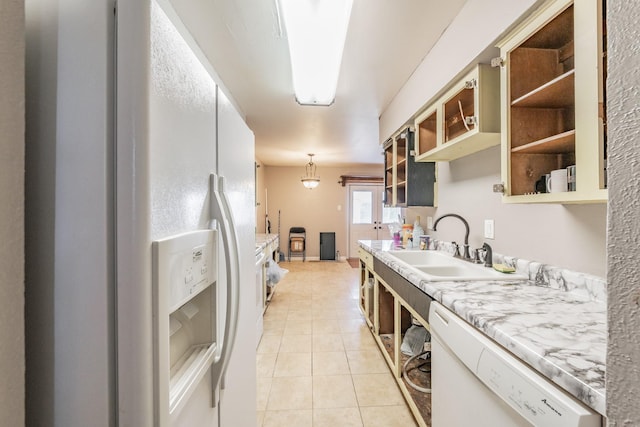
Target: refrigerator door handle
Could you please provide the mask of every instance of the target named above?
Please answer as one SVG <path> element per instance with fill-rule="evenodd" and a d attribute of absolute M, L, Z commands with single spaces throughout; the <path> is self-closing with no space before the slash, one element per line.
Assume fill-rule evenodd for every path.
<path fill-rule="evenodd" d="M 213 397 L 212 406 L 216 406 L 218 402 L 218 390 L 222 380 L 235 339 L 238 309 L 239 305 L 237 279 L 239 272 L 237 256 L 237 250 L 238 246 L 236 233 L 228 211 L 226 196 L 221 197 L 222 179 L 215 174 L 211 174 L 210 179 L 211 206 L 212 216 L 219 223 L 225 257 L 227 297 L 226 306 L 225 325 L 220 353 L 216 357 L 212 371 L 212 387 Z"/>
<path fill-rule="evenodd" d="M 231 208 L 224 185 L 225 180 L 223 176 L 219 176 L 219 191 L 222 201 L 222 206 L 225 212 L 229 225 L 229 230 L 231 239 L 234 245 L 234 250 L 229 253 L 230 257 L 234 261 L 230 264 L 235 268 L 231 284 L 234 297 L 233 304 L 227 307 L 231 307 L 232 314 L 231 321 L 229 325 L 229 334 L 230 340 L 226 349 L 227 354 L 224 360 L 223 369 L 221 379 L 221 388 L 224 389 L 227 369 L 230 355 L 234 347 L 237 334 L 239 311 L 240 274 L 239 247 L 239 241 L 231 210 Z"/>

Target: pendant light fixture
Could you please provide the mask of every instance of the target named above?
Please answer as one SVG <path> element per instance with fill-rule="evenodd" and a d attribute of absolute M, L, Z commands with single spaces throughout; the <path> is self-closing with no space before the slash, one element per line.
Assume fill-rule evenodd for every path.
<path fill-rule="evenodd" d="M 310 158 L 309 163 L 305 166 L 305 170 L 306 174 L 301 180 L 301 181 L 306 188 L 311 189 L 316 188 L 320 182 L 320 178 L 316 174 L 316 166 L 313 162 L 313 158 L 314 154 L 307 154 Z"/>

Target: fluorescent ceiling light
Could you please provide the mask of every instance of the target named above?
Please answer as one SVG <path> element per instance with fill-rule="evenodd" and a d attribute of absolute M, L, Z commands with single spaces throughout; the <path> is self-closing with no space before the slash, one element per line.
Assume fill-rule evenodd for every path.
<path fill-rule="evenodd" d="M 330 105 L 334 101 L 343 51 L 353 0 L 280 0 L 280 9 L 286 30 L 291 60 L 294 90 L 298 103 L 306 105 Z"/>

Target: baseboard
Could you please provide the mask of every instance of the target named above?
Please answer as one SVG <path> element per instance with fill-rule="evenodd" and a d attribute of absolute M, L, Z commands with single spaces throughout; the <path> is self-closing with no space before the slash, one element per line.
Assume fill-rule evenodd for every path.
<path fill-rule="evenodd" d="M 304 261 L 311 262 L 320 262 L 318 261 L 327 262 L 346 262 L 347 258 L 342 256 L 337 260 L 320 260 L 319 256 L 315 256 L 313 257 L 307 256 Z M 298 261 L 302 262 L 303 258 L 299 256 L 294 257 L 292 255 L 291 259 L 291 262 L 295 262 Z M 288 257 L 285 256 L 285 261 L 288 261 Z"/>

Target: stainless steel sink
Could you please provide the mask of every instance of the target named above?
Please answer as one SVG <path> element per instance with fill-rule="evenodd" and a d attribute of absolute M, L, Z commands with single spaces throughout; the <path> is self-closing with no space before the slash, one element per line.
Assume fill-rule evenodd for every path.
<path fill-rule="evenodd" d="M 432 251 L 389 251 L 388 254 L 392 256 L 409 267 L 429 281 L 464 281 L 487 280 L 499 280 L 501 281 L 510 280 L 514 281 L 528 279 L 524 275 L 509 273 L 503 273 L 479 264 L 473 264 L 467 261 L 462 260 L 440 252 Z"/>

